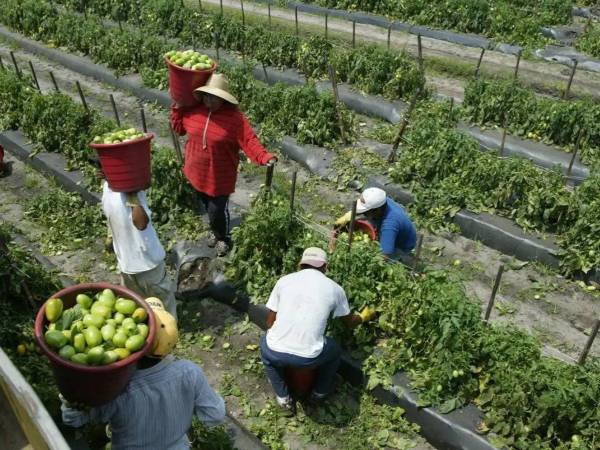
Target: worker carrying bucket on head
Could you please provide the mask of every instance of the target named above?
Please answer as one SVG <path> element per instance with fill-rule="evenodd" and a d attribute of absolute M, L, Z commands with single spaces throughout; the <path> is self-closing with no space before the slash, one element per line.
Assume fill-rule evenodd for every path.
<path fill-rule="evenodd" d="M 80 427 L 88 423 L 108 423 L 111 430 L 111 442 L 113 450 L 140 448 L 157 450 L 172 449 L 190 449 L 190 444 L 186 434 L 191 426 L 194 415 L 206 425 L 210 426 L 222 423 L 226 413 L 223 399 L 213 390 L 200 367 L 188 360 L 179 360 L 170 355 L 178 340 L 178 332 L 175 318 L 165 310 L 161 301 L 156 298 L 147 298 L 147 302 L 154 311 L 156 322 L 156 336 L 152 352 L 139 360 L 137 369 L 124 391 L 117 398 L 102 406 L 89 409 L 77 409 L 62 398 L 62 417 L 65 424 L 74 427 Z"/>
<path fill-rule="evenodd" d="M 299 271 L 285 276 L 278 280 L 266 305 L 269 310 L 267 320 L 268 331 L 260 340 L 261 356 L 267 375 L 276 394 L 278 404 L 286 416 L 295 415 L 295 404 L 286 381 L 286 369 L 298 370 L 313 369 L 317 371 L 316 381 L 310 398 L 314 402 L 322 401 L 332 390 L 335 377 L 340 361 L 341 350 L 333 339 L 324 335 L 330 317 L 341 319 L 347 327 L 352 328 L 373 318 L 376 312 L 367 306 L 360 314 L 352 314 L 343 288 L 326 276 L 327 258 L 325 251 L 319 248 L 308 248 L 303 252 Z"/>
<path fill-rule="evenodd" d="M 386 257 L 392 257 L 396 252 L 396 248 L 406 255 L 415 248 L 417 240 L 417 234 L 416 229 L 410 218 L 402 206 L 397 203 L 387 196 L 386 192 L 382 189 L 373 187 L 365 189 L 357 201 L 356 208 L 357 215 L 362 214 L 375 226 L 380 244 L 381 250 Z M 349 224 L 351 220 L 351 212 L 348 212 L 336 220 L 335 227 L 343 227 Z"/>

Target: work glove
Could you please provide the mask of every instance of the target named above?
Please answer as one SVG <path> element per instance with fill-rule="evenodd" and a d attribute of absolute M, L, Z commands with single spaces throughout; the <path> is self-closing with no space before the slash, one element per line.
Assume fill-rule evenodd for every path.
<path fill-rule="evenodd" d="M 371 308 L 367 306 L 363 309 L 359 315 L 360 316 L 363 323 L 367 322 L 371 320 L 375 317 L 376 313 L 375 309 Z"/>
<path fill-rule="evenodd" d="M 335 225 L 337 227 L 342 227 L 350 223 L 352 217 L 352 213 L 353 212 L 349 211 L 343 215 L 337 219 L 336 218 Z"/>

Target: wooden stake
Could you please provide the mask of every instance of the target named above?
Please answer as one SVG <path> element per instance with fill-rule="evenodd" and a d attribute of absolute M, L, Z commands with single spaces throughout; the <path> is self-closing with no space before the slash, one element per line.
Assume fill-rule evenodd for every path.
<path fill-rule="evenodd" d="M 266 189 L 270 191 L 272 186 L 272 182 L 273 178 L 275 164 L 268 164 L 266 173 L 265 184 Z"/>
<path fill-rule="evenodd" d="M 328 37 L 328 15 L 326 12 L 325 17 L 325 38 L 327 41 Z"/>
<path fill-rule="evenodd" d="M 488 321 L 492 311 L 497 293 L 501 280 L 504 270 L 504 266 L 505 265 L 501 264 L 498 270 L 493 287 L 489 301 L 487 307 L 484 320 L 487 322 Z"/>
<path fill-rule="evenodd" d="M 294 171 L 292 175 L 292 181 L 290 195 L 290 218 L 293 217 L 295 202 L 296 185 L 297 181 L 297 171 Z"/>
<path fill-rule="evenodd" d="M 392 27 L 391 23 L 388 27 L 387 32 L 387 49 L 389 50 L 391 46 L 391 35 Z"/>
<path fill-rule="evenodd" d="M 15 67 L 15 71 L 18 77 L 21 78 L 22 75 L 17 63 L 16 58 L 13 51 L 10 51 L 10 55 L 14 66 Z"/>
<path fill-rule="evenodd" d="M 263 70 L 263 72 L 265 77 L 265 81 L 268 85 L 269 81 L 269 78 L 265 63 L 263 62 L 261 62 Z"/>
<path fill-rule="evenodd" d="M 348 240 L 349 250 L 351 250 L 352 245 L 356 219 L 357 210 L 357 203 L 355 200 L 352 205 L 351 219 L 350 222 L 349 227 Z"/>
<path fill-rule="evenodd" d="M 219 52 L 220 42 L 219 33 L 217 32 L 215 32 L 215 41 L 216 57 L 218 62 L 220 58 Z"/>
<path fill-rule="evenodd" d="M 339 99 L 338 90 L 335 71 L 332 65 L 330 63 L 328 67 L 329 68 L 329 72 L 336 108 L 336 113 L 338 120 L 338 124 L 340 128 L 340 134 L 343 142 L 346 143 L 346 136 L 344 124 L 342 115 L 339 104 Z"/>
<path fill-rule="evenodd" d="M 268 19 L 269 27 L 273 26 L 272 25 L 271 10 L 271 4 L 269 1 L 268 6 Z"/>
<path fill-rule="evenodd" d="M 147 128 L 147 124 L 144 107 L 142 105 L 140 108 L 140 113 L 142 124 L 143 130 L 146 134 L 148 130 Z"/>
<path fill-rule="evenodd" d="M 482 48 L 481 51 L 477 64 L 475 74 L 475 78 L 479 77 L 480 71 L 480 70 L 485 52 L 485 48 Z"/>
<path fill-rule="evenodd" d="M 80 84 L 78 80 L 76 80 L 76 86 L 82 103 L 86 111 L 89 112 L 89 108 L 82 89 Z"/>
<path fill-rule="evenodd" d="M 198 7 L 201 12 L 203 9 L 202 0 L 198 0 Z"/>
<path fill-rule="evenodd" d="M 503 130 L 499 154 L 502 158 L 504 155 L 505 146 L 507 134 L 508 114 L 505 113 L 503 119 Z"/>
<path fill-rule="evenodd" d="M 356 46 L 356 22 L 354 19 L 352 22 L 352 47 L 355 48 Z"/>
<path fill-rule="evenodd" d="M 416 269 L 418 265 L 420 259 L 424 237 L 424 235 L 423 234 L 419 234 L 415 251 L 415 255 L 413 261 L 413 269 L 417 270 Z"/>
<path fill-rule="evenodd" d="M 453 111 L 454 107 L 454 97 L 450 97 L 449 111 L 448 114 L 448 121 L 451 122 L 452 120 Z"/>
<path fill-rule="evenodd" d="M 514 79 L 517 80 L 521 57 L 522 56 L 522 52 L 520 49 L 517 56 L 517 60 L 514 73 Z"/>
<path fill-rule="evenodd" d="M 174 148 L 175 151 L 180 165 L 183 164 L 183 158 L 178 138 L 175 132 L 172 127 L 172 126 L 169 125 L 170 130 Z"/>
<path fill-rule="evenodd" d="M 84 16 L 86 20 L 88 19 L 87 10 L 86 2 L 87 1 L 83 0 L 81 2 L 81 4 L 83 11 Z"/>
<path fill-rule="evenodd" d="M 399 130 L 393 144 L 392 151 L 388 158 L 388 163 L 391 163 L 395 162 L 397 151 L 403 135 L 408 125 L 410 116 L 416 105 L 417 100 L 421 90 L 417 90 L 413 96 L 406 112 L 403 116 L 399 126 Z"/>
<path fill-rule="evenodd" d="M 121 126 L 121 123 L 117 108 L 115 100 L 113 95 L 112 92 L 109 96 L 116 122 L 119 127 Z"/>
<path fill-rule="evenodd" d="M 417 35 L 418 53 L 418 62 L 421 73 L 422 72 L 424 71 L 423 57 L 422 40 L 421 35 L 419 34 Z"/>
<path fill-rule="evenodd" d="M 223 0 L 220 0 L 220 11 L 221 17 L 224 13 L 223 8 Z"/>
<path fill-rule="evenodd" d="M 244 5 L 243 0 L 240 0 L 241 11 L 242 17 L 242 24 L 244 28 L 245 26 L 245 16 Z"/>
<path fill-rule="evenodd" d="M 567 177 L 570 177 L 572 170 L 573 165 L 579 150 L 580 150 L 581 143 L 583 136 L 583 128 L 580 128 L 576 141 L 574 150 L 571 158 L 570 161 L 567 172 Z"/>
<path fill-rule="evenodd" d="M 5 67 L 2 59 L 0 55 L 0 68 L 1 70 L 5 70 Z"/>
<path fill-rule="evenodd" d="M 298 8 L 296 5 L 295 10 L 295 31 L 297 37 L 299 34 L 298 14 Z"/>
<path fill-rule="evenodd" d="M 41 90 L 36 73 L 32 63 L 30 59 L 28 62 L 31 73 L 34 80 L 34 82 L 39 92 L 40 91 L 41 93 Z"/>
<path fill-rule="evenodd" d="M 54 75 L 52 71 L 50 71 L 49 74 L 55 90 L 56 92 L 60 92 L 60 90 Z"/>
<path fill-rule="evenodd" d="M 563 94 L 562 98 L 566 100 L 569 97 L 570 91 L 572 84 L 577 68 L 578 64 L 578 60 L 577 59 L 573 59 L 572 61 L 573 65 L 572 69 L 567 86 Z"/>
<path fill-rule="evenodd" d="M 583 365 L 587 358 L 588 354 L 597 335 L 600 329 L 600 319 L 596 319 L 591 333 L 581 354 L 578 360 L 578 365 Z"/>

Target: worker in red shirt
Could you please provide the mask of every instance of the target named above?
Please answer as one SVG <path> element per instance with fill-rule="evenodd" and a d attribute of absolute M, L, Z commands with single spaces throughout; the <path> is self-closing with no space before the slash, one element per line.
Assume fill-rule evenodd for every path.
<path fill-rule="evenodd" d="M 200 197 L 208 213 L 212 234 L 209 238 L 209 246 L 216 246 L 217 254 L 222 256 L 230 250 L 228 198 L 235 190 L 238 168 L 240 147 L 253 162 L 261 165 L 274 164 L 277 158 L 263 147 L 243 113 L 237 107 L 238 101 L 229 91 L 229 85 L 225 75 L 214 73 L 206 85 L 195 90 L 194 94 L 201 104 L 197 106 L 184 108 L 173 105 L 171 115 L 171 125 L 178 135 L 188 135 L 185 152 L 184 174 L 194 189 L 200 193 Z"/>

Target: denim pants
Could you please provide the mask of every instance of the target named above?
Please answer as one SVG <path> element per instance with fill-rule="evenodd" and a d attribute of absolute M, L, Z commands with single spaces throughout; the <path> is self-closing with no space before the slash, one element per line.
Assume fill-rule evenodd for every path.
<path fill-rule="evenodd" d="M 283 398 L 289 396 L 289 391 L 284 378 L 284 369 L 287 367 L 310 368 L 318 368 L 318 376 L 313 391 L 316 393 L 325 395 L 331 392 L 336 373 L 340 363 L 341 350 L 337 343 L 332 339 L 328 337 L 324 338 L 324 346 L 321 352 L 317 357 L 311 358 L 306 358 L 290 354 L 273 351 L 268 347 L 265 334 L 260 338 L 261 357 L 266 373 L 277 396 Z"/>

